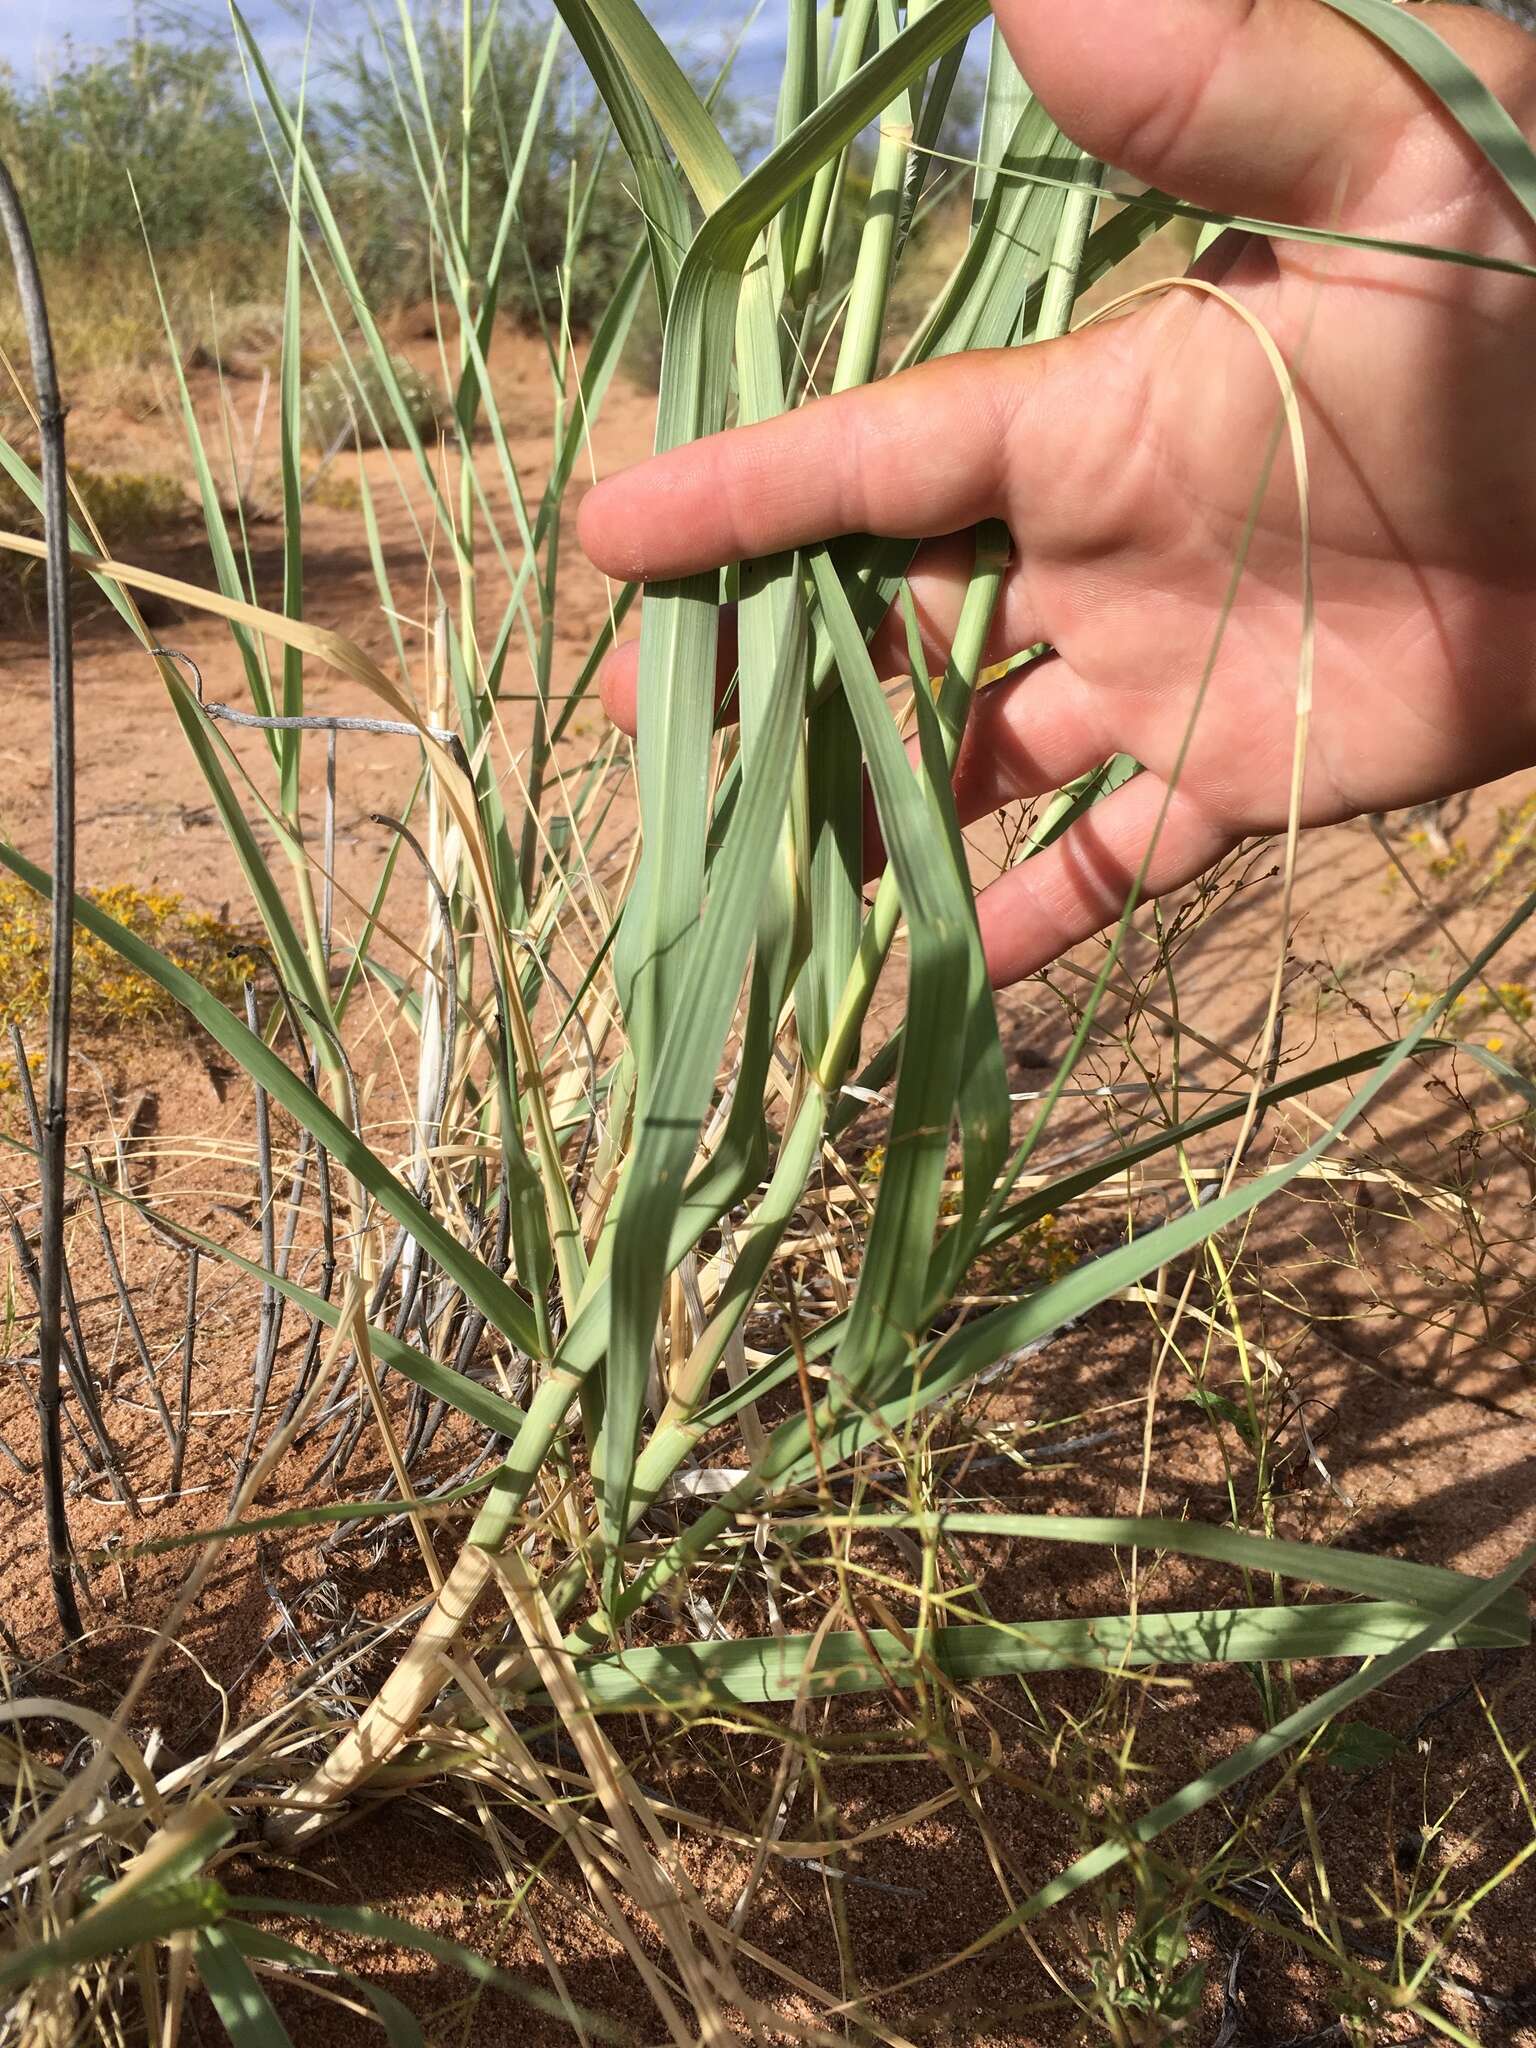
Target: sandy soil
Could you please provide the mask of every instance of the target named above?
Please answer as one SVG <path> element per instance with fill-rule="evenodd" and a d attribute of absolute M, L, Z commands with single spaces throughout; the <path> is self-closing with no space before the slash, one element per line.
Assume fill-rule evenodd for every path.
<path fill-rule="evenodd" d="M 1348 1180 L 1309 1180 L 1244 1235 L 1240 1257 L 1247 1334 L 1284 1369 L 1295 1406 L 1276 1513 L 1282 1531 L 1489 1573 L 1536 1533 L 1531 1217 L 1536 1161 L 1529 1127 L 1471 1060 L 1458 1057 L 1405 1076 L 1351 1141 Z M 1511 820 L 1536 787 L 1525 775 L 1451 808 L 1447 861 L 1390 821 L 1422 901 L 1362 823 L 1307 840 L 1288 934 L 1272 851 L 1252 852 L 1175 947 L 1177 1024 L 1146 937 L 1135 938 L 1090 1062 L 1096 1085 L 1166 1084 L 1176 1049 L 1186 1092 L 1235 1085 L 1257 1060 L 1277 947 L 1287 958 L 1282 1068 L 1312 1065 L 1391 1033 L 1414 991 L 1436 990 L 1536 879 Z M 866 1987 L 937 1971 L 1090 1838 L 1076 1814 L 1092 1788 L 1044 1779 L 1041 1732 L 1055 1716 L 1079 1716 L 1111 1776 L 1116 1736 L 1131 1717 L 1147 1800 L 1262 1725 L 1247 1672 L 1180 1674 L 1115 1707 L 1091 1677 L 980 1687 L 956 1724 L 974 1749 L 996 1742 L 983 1805 L 1001 1865 L 958 1805 L 868 1842 L 837 1880 L 776 1862 L 745 1930 L 759 1949 L 826 1986 L 840 1981 L 828 1901 L 836 1881 Z M 110 1562 L 111 1550 L 219 1519 L 247 1408 L 252 1305 L 227 1274 L 205 1265 L 196 1348 L 194 1449 L 182 1498 L 164 1500 L 165 1453 L 87 1209 L 71 1225 L 74 1288 L 143 1518 L 128 1515 L 95 1472 L 71 1502 L 77 1544 L 93 1557 L 89 1646 L 25 1682 L 108 1705 L 185 1567 L 182 1557 Z M 1154 1453 L 1145 1510 L 1221 1519 L 1230 1511 L 1218 1437 L 1170 1360 L 1148 1401 L 1158 1334 L 1144 1304 L 1119 1303 L 1058 1338 L 983 1400 L 1001 1455 L 971 1475 L 972 1493 L 1008 1506 L 1122 1514 L 1139 1505 L 1145 1427 Z M 1461 1889 L 1529 1838 L 1473 1688 L 1481 1683 L 1513 1745 L 1536 1737 L 1536 1689 L 1528 1656 L 1465 1652 L 1423 1661 L 1371 1705 L 1370 1718 L 1408 1739 L 1391 1769 L 1315 1781 L 1316 1819 L 1340 1910 L 1368 1917 L 1368 1888 L 1391 1889 L 1430 1817 L 1459 1802 L 1428 1852 Z M 425 1585 L 420 1561 L 401 1531 L 325 1553 L 312 1532 L 229 1547 L 135 1722 L 176 1753 L 204 1745 L 224 1703 L 238 1720 L 303 1685 L 299 1632 L 315 1643 L 395 1614 Z M 100 611 L 84 621 L 80 649 L 80 879 L 177 889 L 196 906 L 246 916 L 240 876 L 152 667 Z M 209 1047 L 166 1035 L 82 1046 L 76 1081 L 77 1134 L 99 1150 L 122 1132 L 135 1186 L 169 1211 L 255 1256 L 249 1100 Z M 252 1867 L 249 1889 L 366 1899 L 472 1945 L 539 1982 L 545 1966 L 466 1805 L 425 1792 L 361 1814 L 297 1872 Z M 1027 2044 L 1070 2038 L 1039 1956 L 1018 1939 L 890 1999 L 882 2009 L 899 2031 L 959 2042 Z M 779 1757 L 766 1735 L 635 1726 L 621 1737 L 641 1779 L 722 1827 L 756 1831 Z M 1536 1885 L 1527 1866 L 1457 1943 L 1454 1968 L 1495 2002 L 1446 2005 L 1473 2040 L 1536 2040 Z M 32 856 L 47 856 L 47 671 L 37 637 L 14 619 L 0 644 L 0 830 Z M 931 1765 L 894 1762 L 890 1701 L 828 1707 L 826 1729 L 844 1740 L 825 1787 L 845 1837 L 951 1788 Z M 1096 1553 L 975 1543 L 959 1555 L 996 1613 L 1022 1617 L 1121 1611 L 1125 1584 Z M 316 503 L 307 514 L 308 611 L 384 659 L 390 652 L 357 512 Z M 544 1938 L 580 2000 L 652 2036 L 655 2017 L 560 1861 L 538 1905 Z M 387 840 L 369 814 L 399 806 L 412 772 L 399 741 L 353 736 L 340 754 L 337 877 L 343 899 L 365 897 Z M 0 1465 L 0 1609 L 18 1672 L 52 1651 L 34 1485 Z M 570 2041 L 566 2026 L 495 1998 L 451 2018 L 463 1982 L 423 1961 L 356 1952 L 449 2040 Z M 1324 1989 L 1260 1933 L 1241 1958 L 1237 2040 L 1279 2043 L 1329 2023 Z M 1084 986 L 1066 966 L 1004 1000 L 1005 1046 L 1021 1094 L 1043 1085 Z M 171 1358 L 182 1326 L 184 1262 L 135 1231 L 123 1241 L 135 1307 L 154 1357 Z M 101 467 L 172 469 L 180 458 L 167 420 L 80 411 L 72 425 L 76 457 Z M 528 344 L 501 341 L 513 452 L 537 488 L 547 425 L 543 373 Z M 156 620 L 165 640 L 198 661 L 211 699 L 241 701 L 243 686 L 225 628 L 189 613 Z M 0 1436 L 30 1463 L 29 1302 L 18 1289 L 0 1398 Z M 573 557 L 558 630 L 557 686 L 568 684 L 605 613 L 604 587 Z M 626 388 L 612 397 L 593 439 L 598 472 L 634 459 L 649 445 L 650 400 Z M 739 1845 L 694 1832 L 682 1853 L 706 1900 L 727 1912 L 745 1865 Z M 1212 1909 L 1196 1935 L 1213 1981 L 1192 2038 L 1214 2041 L 1237 1922 Z M 387 553 L 403 574 L 420 547 L 383 455 L 370 456 Z M 345 2012 L 293 1994 L 282 2007 L 306 2045 L 378 2038 Z M 1284 1155 L 1344 1100 L 1335 1088 L 1266 1122 L 1255 1155 Z M 1226 1596 L 1220 1577 L 1166 1563 L 1146 1584 L 1151 1605 Z M 1064 1917 L 1041 1932 L 1042 1953 L 1075 1979 L 1094 1930 Z M 207 563 L 189 525 L 157 547 L 153 566 L 203 581 Z M 1526 929 L 1497 966 L 1496 980 L 1536 988 L 1536 941 Z M 275 594 L 282 576 L 276 523 L 251 529 L 259 585 Z M 1101 1126 L 1104 1105 L 1080 1104 L 1050 1149 L 1054 1160 Z M 352 1495 L 388 1482 L 368 1436 L 344 1481 Z M 1519 1032 L 1470 1010 L 1457 1028 L 1517 1055 Z M 1124 1223 L 1112 1203 L 1063 1225 L 1074 1244 Z M 422 1478 L 452 1472 L 470 1440 L 447 1430 Z M 1220 1838 L 1209 1814 L 1175 1838 L 1186 1861 Z M 302 1459 L 262 1497 L 264 1510 L 301 1498 Z M 749 1964 L 746 1986 L 795 2015 L 796 1998 Z M 1297 1818 L 1292 1798 L 1254 1823 L 1272 1845 Z M 573 764 L 601 743 L 595 709 L 572 732 Z M 329 708 L 366 709 L 357 689 L 310 683 Z M 766 1625 L 745 1594 L 726 1622 L 744 1634 Z M 1236 1382 L 1231 1343 L 1212 1354 L 1211 1384 Z M 1032 1461 L 1019 1449 L 1082 1438 L 1088 1447 Z M 383 1675 L 377 1655 L 350 1674 L 358 1697 Z M 506 1821 L 535 1854 L 547 1846 L 524 1815 Z M 630 823 L 622 795 L 609 836 L 617 859 Z M 257 769 L 263 742 L 237 733 L 234 752 Z M 279 1360 L 278 1397 L 298 1363 L 291 1335 Z M 271 486 L 271 446 L 262 446 L 255 496 Z M 406 643 L 424 661 L 426 620 L 415 620 Z M 369 1109 L 382 1125 L 394 1111 L 386 1085 Z M 1333 1674 L 1298 1672 L 1305 1693 Z"/>

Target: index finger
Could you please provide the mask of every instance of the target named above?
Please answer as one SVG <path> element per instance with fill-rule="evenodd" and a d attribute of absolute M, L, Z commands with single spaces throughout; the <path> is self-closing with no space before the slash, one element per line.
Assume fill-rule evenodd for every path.
<path fill-rule="evenodd" d="M 1073 395 L 1053 385 L 1048 408 L 1041 397 L 1053 372 L 1072 374 L 1091 335 L 1026 350 L 981 351 L 928 364 L 864 388 L 820 399 L 772 420 L 714 435 L 663 454 L 594 486 L 579 506 L 577 533 L 595 566 L 617 579 L 677 578 L 851 532 L 907 539 L 945 533 L 1008 514 L 1008 499 L 1023 496 L 1064 454 L 1050 422 L 1073 416 Z"/>

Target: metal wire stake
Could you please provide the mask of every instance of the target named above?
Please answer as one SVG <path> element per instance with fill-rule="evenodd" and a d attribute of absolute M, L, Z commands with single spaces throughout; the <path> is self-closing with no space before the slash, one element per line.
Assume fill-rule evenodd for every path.
<path fill-rule="evenodd" d="M 65 1506 L 60 1425 L 61 1313 L 70 1018 L 72 984 L 75 851 L 75 768 L 69 537 L 63 410 L 41 277 L 22 205 L 7 167 L 0 161 L 0 214 L 9 244 L 32 362 L 40 431 L 53 745 L 53 870 L 46 1091 L 41 1170 L 39 1385 L 45 1522 L 51 1583 L 61 1630 L 72 1641 L 83 1632 L 72 1576 L 71 1547 Z"/>

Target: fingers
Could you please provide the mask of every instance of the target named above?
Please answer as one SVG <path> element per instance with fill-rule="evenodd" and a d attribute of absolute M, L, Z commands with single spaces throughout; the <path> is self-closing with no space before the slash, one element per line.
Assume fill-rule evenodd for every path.
<path fill-rule="evenodd" d="M 907 579 L 917 617 L 929 673 L 939 673 L 948 659 L 975 563 L 975 536 L 965 532 L 925 544 L 914 556 Z M 1017 566 L 1005 580 L 983 654 L 984 663 L 999 662 L 1046 637 L 1027 574 Z M 608 717 L 633 738 L 637 728 L 639 642 L 635 639 L 613 649 L 598 676 L 601 698 Z M 871 657 L 881 678 L 907 674 L 911 665 L 904 617 L 900 605 L 893 607 L 870 640 Z M 717 660 L 717 698 L 724 698 L 738 661 L 735 611 L 728 607 L 721 610 Z"/>
<path fill-rule="evenodd" d="M 814 401 L 786 415 L 677 448 L 596 485 L 580 503 L 577 526 L 582 545 L 595 566 L 616 579 L 673 578 L 856 531 L 903 539 L 952 533 L 992 516 L 1007 520 L 1021 545 L 1045 524 L 1061 534 L 1099 528 L 1105 473 L 1122 459 L 1145 373 L 1125 368 L 1125 346 L 1109 326 L 1061 343 L 952 356 L 861 389 Z"/>
<path fill-rule="evenodd" d="M 638 638 L 619 644 L 609 653 L 599 672 L 599 693 L 607 718 L 633 739 L 638 731 L 638 683 L 640 644 Z M 723 706 L 736 671 L 738 658 L 736 615 L 733 607 L 723 607 L 719 615 L 716 663 L 716 709 Z"/>
<path fill-rule="evenodd" d="M 1238 842 L 1229 828 L 1208 818 L 1194 801 L 1176 790 L 1169 799 L 1166 784 L 1145 772 L 1104 800 L 1044 852 L 1014 869 L 983 892 L 977 906 L 983 945 L 994 986 L 1002 987 L 1040 970 L 1074 945 L 1119 920 L 1143 861 L 1148 858 L 1140 895 L 1145 901 L 1195 879 Z"/>
<path fill-rule="evenodd" d="M 953 775 L 957 814 L 962 825 L 970 824 L 1016 800 L 1033 798 L 1056 790 L 1100 766 L 1119 749 L 1106 728 L 1098 693 L 1061 658 L 1050 654 L 1002 682 L 982 689 L 975 698 Z"/>
<path fill-rule="evenodd" d="M 1372 36 L 1316 0 L 1106 0 L 995 0 L 995 16 L 1021 69 L 1061 127 L 1091 153 L 1147 182 L 1209 207 L 1329 225 L 1364 201 L 1409 122 L 1437 104 L 1427 89 Z M 1479 50 L 1503 42 L 1504 25 L 1463 24 L 1461 8 L 1425 9 L 1437 29 L 1448 28 L 1473 63 Z"/>
<path fill-rule="evenodd" d="M 1105 736 L 1096 692 L 1059 657 L 1049 654 L 1001 683 L 984 688 L 975 696 L 953 773 L 956 812 L 961 827 L 975 823 L 1012 802 L 1032 799 L 1053 792 L 1102 765 L 1117 749 Z M 864 861 L 866 880 L 877 876 L 886 863 L 876 807 L 866 783 Z M 915 767 L 920 763 L 920 744 L 915 736 L 907 741 L 907 752 Z"/>
<path fill-rule="evenodd" d="M 822 399 L 786 415 L 678 448 L 598 485 L 583 498 L 578 517 L 580 542 L 597 567 L 615 578 L 675 577 L 858 530 L 902 538 L 952 530 L 998 513 L 1004 485 L 1002 458 L 1013 386 L 996 354 L 982 353 L 943 362 L 862 390 Z"/>

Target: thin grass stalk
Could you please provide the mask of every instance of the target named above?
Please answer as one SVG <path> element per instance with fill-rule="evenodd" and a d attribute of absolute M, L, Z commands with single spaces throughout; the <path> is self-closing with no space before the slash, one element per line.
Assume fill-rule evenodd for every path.
<path fill-rule="evenodd" d="M 199 1278 L 200 1253 L 196 1245 L 188 1248 L 183 1333 L 180 1349 L 180 1365 L 177 1410 L 168 1490 L 174 1495 L 180 1492 L 189 1438 Z"/>
<path fill-rule="evenodd" d="M 786 291 L 790 306 L 804 308 L 820 283 L 834 196 L 844 172 L 846 153 L 841 151 L 816 171 L 803 212 L 793 262 L 787 265 Z M 861 63 L 874 15 L 874 0 L 847 0 L 840 14 L 836 44 L 825 97 L 830 97 L 849 83 Z"/>
<path fill-rule="evenodd" d="M 333 726 L 327 733 L 326 744 L 325 804 L 322 846 L 323 865 L 321 919 L 321 938 L 325 980 L 329 985 L 334 917 L 336 842 L 336 782 L 337 736 Z"/>
<path fill-rule="evenodd" d="M 99 1416 L 88 1349 L 66 1248 L 62 1261 L 61 1284 L 64 1321 L 68 1324 L 68 1337 L 64 1349 L 65 1370 L 84 1406 Z M 13 1023 L 10 1029 L 19 1087 L 33 1145 L 40 1161 L 44 1151 L 44 1131 L 43 1120 L 19 1028 Z M 115 1452 L 108 1455 L 108 1470 L 116 1469 Z M 127 1496 L 119 1492 L 119 1500 Z"/>
<path fill-rule="evenodd" d="M 885 322 L 898 223 L 907 174 L 914 127 L 911 88 L 904 88 L 881 113 L 875 165 L 833 384 L 836 393 L 868 382 L 875 372 Z M 892 42 L 898 32 L 892 0 L 880 0 L 880 30 L 882 45 Z"/>
<path fill-rule="evenodd" d="M 45 1529 L 56 1614 L 66 1640 L 81 1635 L 82 1622 L 72 1580 L 71 1543 L 65 1504 L 60 1427 L 64 1203 L 74 924 L 58 907 L 73 899 L 75 864 L 75 756 L 68 499 L 63 408 L 42 281 L 24 211 L 8 167 L 0 159 L 0 213 L 9 246 L 32 361 L 41 449 L 53 754 L 53 908 L 51 914 L 46 1091 L 41 1168 L 39 1390 Z"/>
<path fill-rule="evenodd" d="M 415 1192 L 425 1202 L 428 1196 L 433 1161 L 441 1144 L 457 1054 L 459 1009 L 458 938 L 449 894 L 427 852 L 407 824 L 384 813 L 371 813 L 371 820 L 400 838 L 414 856 L 425 881 L 434 924 L 422 997 L 422 1095 L 418 1095 L 418 1161 Z M 403 1336 L 412 1315 L 426 1255 L 414 1238 L 403 1248 L 406 1267 L 396 1331 Z M 441 848 L 440 819 L 434 809 L 433 820 Z M 440 617 L 439 634 L 445 629 Z"/>
<path fill-rule="evenodd" d="M 238 1497 L 249 1467 L 264 1408 L 273 1362 L 280 1295 L 270 1284 L 262 1288 L 257 1343 L 252 1369 L 252 1394 L 249 1424 L 231 1489 L 231 1503 Z M 252 1085 L 256 1143 L 258 1187 L 258 1216 L 263 1266 L 270 1272 L 276 1269 L 276 1244 L 275 1193 L 272 1166 L 270 1121 L 267 1091 L 258 1082 Z M 247 980 L 243 990 L 248 1030 L 259 1036 L 260 1028 L 253 981 Z"/>
<path fill-rule="evenodd" d="M 137 1354 L 151 1400 L 173 1451 L 176 1443 L 176 1428 L 160 1388 L 152 1357 L 125 1280 L 102 1205 L 94 1161 L 88 1147 L 83 1147 L 82 1157 L 109 1277 L 134 1349 Z"/>
<path fill-rule="evenodd" d="M 1093 157 L 1082 153 L 1071 178 L 1072 187 L 1065 199 L 1058 232 L 1033 329 L 1034 340 L 1055 339 L 1067 333 L 1077 297 L 1082 289 L 1085 258 L 1099 196 L 1098 187 L 1103 168 Z"/>

